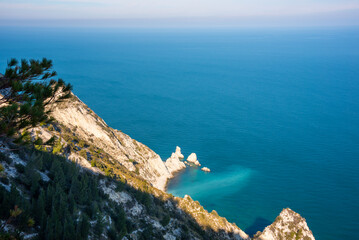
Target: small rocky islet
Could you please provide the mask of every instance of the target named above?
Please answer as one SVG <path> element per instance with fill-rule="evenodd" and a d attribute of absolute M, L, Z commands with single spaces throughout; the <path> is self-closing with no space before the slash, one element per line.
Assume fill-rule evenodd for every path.
<path fill-rule="evenodd" d="M 166 160 L 165 164 L 170 173 L 172 174 L 176 172 L 180 171 L 186 168 L 186 165 L 191 166 L 201 166 L 200 162 L 198 161 L 196 153 L 191 153 L 188 157 L 186 161 L 183 161 L 184 157 L 184 156 L 181 152 L 181 148 L 177 145 L 176 150 L 171 156 L 171 157 Z M 202 167 L 201 170 L 205 172 L 210 172 L 211 170 L 207 167 Z"/>

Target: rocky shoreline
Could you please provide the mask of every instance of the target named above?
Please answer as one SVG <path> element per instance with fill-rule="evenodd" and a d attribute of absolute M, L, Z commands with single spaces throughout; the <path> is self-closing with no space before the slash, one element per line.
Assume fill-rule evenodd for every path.
<path fill-rule="evenodd" d="M 172 176 L 167 180 L 169 180 L 173 178 L 175 173 L 177 173 L 185 169 L 186 169 L 187 166 L 191 167 L 195 166 L 200 167 L 201 163 L 198 161 L 196 153 L 191 153 L 188 157 L 186 161 L 183 161 L 184 157 L 185 156 L 181 153 L 181 149 L 178 145 L 175 152 L 170 155 L 172 156 L 165 161 L 165 165 L 168 170 Z M 205 172 L 211 172 L 211 170 L 207 167 L 202 167 L 201 170 Z"/>
<path fill-rule="evenodd" d="M 106 124 L 105 121 L 98 116 L 73 94 L 72 98 L 67 101 L 57 104 L 54 107 L 51 115 L 56 119 L 57 124 L 62 130 L 62 134 L 67 133 L 71 138 L 70 140 L 62 139 L 60 132 L 42 126 L 33 133 L 44 137 L 44 142 L 47 136 L 56 136 L 61 139 L 64 148 L 71 146 L 71 139 L 75 137 L 79 141 L 92 146 L 90 148 L 101 149 L 101 152 L 106 154 L 106 159 L 123 174 L 122 178 L 126 179 L 126 183 L 136 187 L 140 187 L 149 183 L 147 187 L 154 197 L 158 197 L 170 196 L 165 191 L 169 179 L 173 178 L 179 172 L 183 170 L 188 166 L 193 167 L 199 167 L 200 164 L 195 153 L 190 154 L 185 161 L 180 148 L 176 146 L 176 151 L 165 161 L 157 154 L 147 146 L 137 141 L 121 131 L 113 129 Z M 180 210 L 188 214 L 201 226 L 209 232 L 212 231 L 214 237 L 222 234 L 220 239 L 250 239 L 235 224 L 231 224 L 224 218 L 215 213 L 209 213 L 198 203 L 189 198 L 182 198 L 174 197 Z M 97 167 L 92 166 L 86 156 L 81 155 L 81 150 L 71 152 L 68 158 L 92 172 L 99 170 Z M 274 236 L 285 239 L 285 234 L 292 234 L 291 232 L 285 231 L 278 224 L 273 227 L 279 231 L 265 231 L 262 236 L 253 239 L 276 239 L 269 237 Z M 300 229 L 307 233 L 307 235 L 300 233 L 297 239 L 304 240 L 304 237 L 312 236 L 310 230 L 306 229 L 303 224 L 299 224 L 297 233 Z M 93 152 L 89 148 L 90 154 L 94 156 L 98 153 Z M 201 171 L 205 171 L 210 168 L 202 167 Z M 294 216 L 294 213 L 289 212 L 289 216 Z M 284 223 L 290 219 L 286 217 Z"/>

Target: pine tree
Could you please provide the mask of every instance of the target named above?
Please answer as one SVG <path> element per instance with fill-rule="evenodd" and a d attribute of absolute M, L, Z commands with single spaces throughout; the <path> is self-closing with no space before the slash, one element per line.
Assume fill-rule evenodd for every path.
<path fill-rule="evenodd" d="M 74 223 L 71 219 L 70 215 L 67 215 L 66 219 L 65 217 L 64 226 L 64 232 L 63 239 L 74 239 L 74 236 L 76 236 L 75 231 Z"/>
<path fill-rule="evenodd" d="M 89 219 L 86 214 L 82 214 L 82 216 L 80 222 L 79 222 L 77 227 L 78 239 L 87 239 L 90 227 Z"/>
<path fill-rule="evenodd" d="M 45 194 L 43 190 L 41 190 L 40 194 L 36 202 L 36 208 L 35 206 L 33 215 L 35 216 L 35 220 L 37 223 L 41 223 L 42 221 L 43 214 L 45 213 Z"/>
<path fill-rule="evenodd" d="M 103 216 L 99 213 L 97 213 L 96 219 L 96 223 L 94 227 L 94 231 L 93 229 L 96 239 L 100 239 L 104 229 L 104 225 Z"/>
<path fill-rule="evenodd" d="M 15 59 L 11 59 L 8 63 L 4 76 L 0 75 L 0 137 L 6 137 L 15 138 L 14 142 L 24 144 L 33 143 L 37 145 L 43 144 L 39 137 L 33 142 L 29 136 L 29 129 L 36 126 L 40 123 L 51 123 L 53 119 L 49 117 L 50 110 L 45 107 L 70 97 L 72 86 L 66 83 L 61 79 L 53 79 L 58 74 L 52 70 L 52 61 L 44 58 L 41 61 L 32 59 L 28 61 L 24 59 L 20 63 Z M 45 144 L 53 143 L 52 139 Z"/>

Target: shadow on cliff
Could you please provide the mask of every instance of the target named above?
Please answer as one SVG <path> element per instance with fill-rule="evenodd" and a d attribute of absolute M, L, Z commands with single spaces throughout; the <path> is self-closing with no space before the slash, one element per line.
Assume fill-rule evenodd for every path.
<path fill-rule="evenodd" d="M 266 227 L 272 224 L 272 222 L 266 219 L 261 217 L 257 217 L 253 223 L 252 224 L 252 225 L 245 229 L 245 232 L 250 236 L 252 236 L 259 231 L 263 231 L 265 228 Z"/>
<path fill-rule="evenodd" d="M 58 207 L 55 216 L 53 211 L 44 209 L 42 215 L 62 224 L 62 219 L 57 214 L 73 219 L 76 215 L 71 215 L 71 206 L 86 215 L 84 222 L 88 224 L 92 221 L 96 221 L 96 211 L 101 212 L 104 216 L 108 215 L 112 219 L 108 226 L 107 234 L 113 236 L 109 239 L 118 239 L 112 235 L 125 236 L 137 231 L 137 240 L 165 240 L 163 236 L 172 230 L 173 234 L 180 231 L 181 239 L 186 240 L 196 238 L 202 240 L 222 239 L 223 231 L 215 231 L 199 224 L 195 218 L 184 211 L 179 211 L 179 203 L 176 199 L 168 198 L 169 194 L 164 193 L 156 196 L 147 191 L 159 191 L 151 187 L 143 180 L 139 178 L 132 178 L 133 183 L 145 189 L 145 191 L 136 188 L 128 184 L 126 180 L 115 174 L 109 176 L 98 174 L 71 161 L 62 156 L 39 150 L 32 147 L 22 147 L 12 144 L 10 149 L 18 149 L 10 151 L 18 156 L 18 160 L 27 164 L 17 167 L 20 174 L 13 183 L 22 189 L 23 194 L 30 194 L 29 190 L 33 183 L 31 176 L 39 176 L 32 172 L 46 172 L 46 180 L 36 178 L 38 191 L 44 192 L 44 204 L 48 204 L 50 210 L 56 199 L 61 199 L 62 207 Z M 32 202 L 37 201 L 41 195 L 39 193 L 32 195 L 27 195 L 28 204 L 21 194 L 10 194 L 15 200 L 8 201 L 10 205 L 5 209 L 13 209 L 12 203 L 19 202 L 22 209 L 29 209 L 30 212 L 37 211 Z M 95 191 L 105 187 L 112 189 L 115 193 L 124 192 L 130 196 L 126 201 L 121 203 L 114 198 L 109 198 L 105 192 Z M 67 234 L 74 234 L 66 228 L 56 230 L 54 225 L 49 225 L 43 231 L 44 236 L 52 235 L 61 236 Z M 5 154 L 0 154 L 0 162 L 9 164 L 16 160 L 8 160 Z M 136 203 L 142 204 L 141 212 L 136 214 Z M 0 186 L 0 203 L 3 208 L 1 194 L 7 191 Z M 26 173 L 30 172 L 27 176 L 31 179 L 31 183 L 27 184 Z M 157 221 L 163 227 L 153 227 Z M 66 239 L 83 239 L 74 236 Z M 89 228 L 84 232 L 84 236 L 89 233 Z M 229 232 L 231 239 L 233 234 Z M 0 220 L 4 219 L 0 215 Z M 43 226 L 38 225 L 39 229 Z M 175 222 L 171 221 L 176 218 Z"/>

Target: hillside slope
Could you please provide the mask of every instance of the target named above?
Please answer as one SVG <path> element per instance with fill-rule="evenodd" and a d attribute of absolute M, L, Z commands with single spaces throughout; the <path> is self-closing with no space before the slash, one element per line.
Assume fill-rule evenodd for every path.
<path fill-rule="evenodd" d="M 60 125 L 70 129 L 78 138 L 89 143 L 94 146 L 101 149 L 109 155 L 111 159 L 118 162 L 131 171 L 138 171 L 140 176 L 157 188 L 164 191 L 167 180 L 172 176 L 159 155 L 143 144 L 131 138 L 122 132 L 111 128 L 99 117 L 81 101 L 74 95 L 71 100 L 63 103 L 56 104 L 53 109 L 52 115 Z"/>
<path fill-rule="evenodd" d="M 290 209 L 288 208 L 282 210 L 280 214 L 271 225 L 265 228 L 263 232 L 258 232 L 253 240 L 276 240 L 293 239 L 314 240 L 314 236 L 307 225 L 306 220 L 297 213 Z"/>
<path fill-rule="evenodd" d="M 111 233 L 116 232 L 123 239 L 232 239 L 251 239 L 248 235 L 234 224 L 230 223 L 214 211 L 210 213 L 203 208 L 198 201 L 194 201 L 188 196 L 183 198 L 175 197 L 163 191 L 169 178 L 173 177 L 169 160 L 166 165 L 159 155 L 143 144 L 131 138 L 120 131 L 111 128 L 89 108 L 74 95 L 69 99 L 52 107 L 52 115 L 55 120 L 54 124 L 40 126 L 33 129 L 31 133 L 46 140 L 53 136 L 57 139 L 54 147 L 46 147 L 36 146 L 35 153 L 27 152 L 21 156 L 16 156 L 25 166 L 33 166 L 34 156 L 51 153 L 59 156 L 57 160 L 70 164 L 72 162 L 81 167 L 78 171 L 88 174 L 100 191 L 101 199 L 98 199 L 98 208 L 103 210 L 102 217 L 105 225 L 109 226 L 101 235 L 103 239 L 113 239 Z M 1 184 L 5 191 L 13 191 L 12 185 L 21 191 L 21 195 L 31 199 L 31 189 L 20 179 L 24 179 L 23 174 L 16 169 L 14 161 L 5 160 L 14 157 L 11 151 L 2 150 L 3 158 L 0 163 L 6 168 L 1 179 L 8 179 Z M 124 211 L 127 222 L 125 226 L 126 231 L 121 231 L 121 226 L 113 226 L 116 216 L 112 214 L 118 205 Z M 49 179 L 47 184 L 42 181 L 44 189 L 49 184 L 56 184 L 57 179 L 54 173 L 49 175 L 53 169 L 48 162 L 48 169 L 37 169 L 38 173 L 46 179 Z M 97 215 L 89 216 L 79 201 L 78 215 L 87 217 L 94 228 L 98 220 Z M 37 233 L 41 232 L 41 225 L 26 231 Z M 91 228 L 88 232 L 88 237 L 95 239 L 96 232 Z M 264 240 L 263 236 L 273 235 L 275 240 L 278 235 L 268 234 L 264 231 L 262 235 L 255 238 Z M 306 225 L 300 224 L 296 228 L 297 233 L 302 227 L 307 233 Z M 297 234 L 295 239 L 300 240 L 307 236 Z M 271 225 L 272 232 L 276 234 L 277 225 Z M 71 191 L 65 186 L 62 191 L 65 193 Z M 112 208 L 108 209 L 109 203 Z M 52 213 L 48 209 L 48 214 Z"/>

